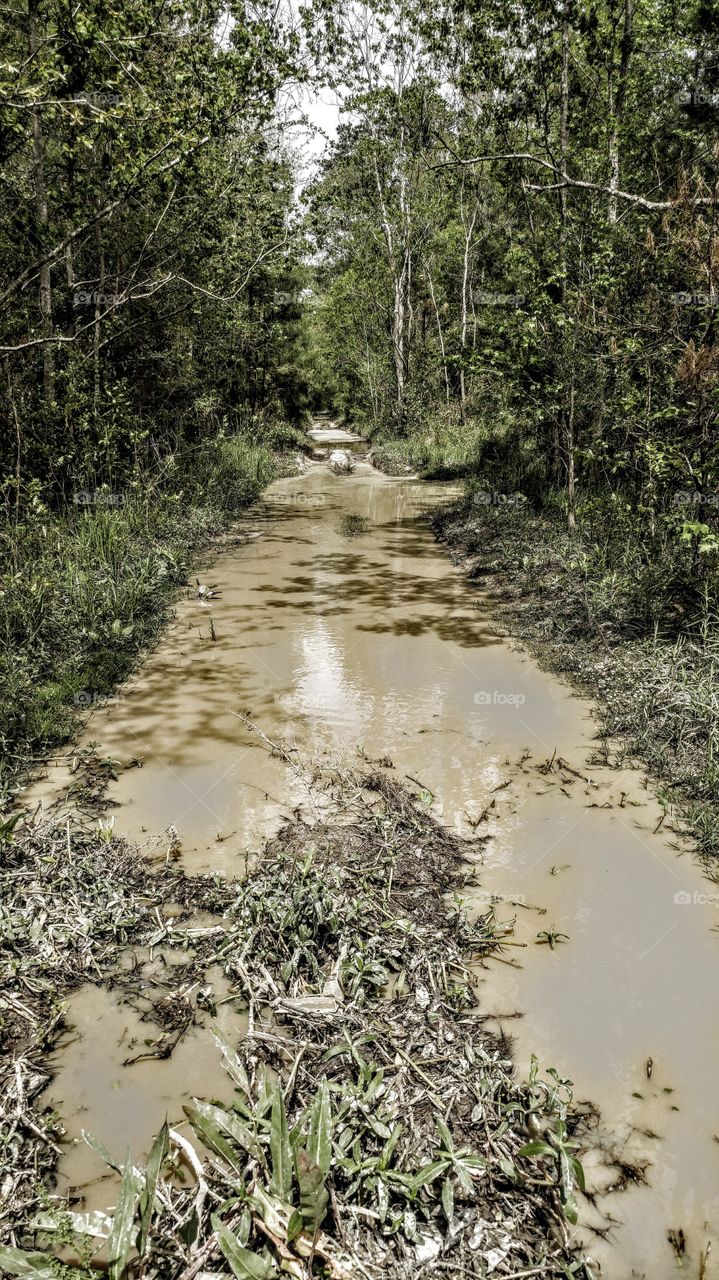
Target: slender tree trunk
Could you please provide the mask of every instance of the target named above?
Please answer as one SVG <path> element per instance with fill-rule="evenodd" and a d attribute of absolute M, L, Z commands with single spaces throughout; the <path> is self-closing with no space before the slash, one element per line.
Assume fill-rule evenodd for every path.
<path fill-rule="evenodd" d="M 569 405 L 567 417 L 566 443 L 567 447 L 567 518 L 568 528 L 573 531 L 576 526 L 576 488 L 575 465 L 575 388 L 572 381 L 569 396 Z"/>
<path fill-rule="evenodd" d="M 608 145 L 609 161 L 609 187 L 612 192 L 618 192 L 620 181 L 620 155 L 619 134 L 623 118 L 627 84 L 633 43 L 633 0 L 625 0 L 624 11 L 624 25 L 621 45 L 619 79 L 615 96 L 611 74 L 609 81 L 609 112 L 610 124 Z M 611 225 L 617 223 L 618 201 L 616 195 L 610 195 L 608 207 L 608 219 Z"/>
<path fill-rule="evenodd" d="M 402 434 L 406 424 L 406 392 L 409 373 L 409 343 L 413 319 L 411 301 L 412 269 L 411 218 L 406 167 L 406 130 L 403 125 L 400 129 L 397 153 L 399 181 L 397 229 L 392 226 L 376 157 L 373 166 L 383 234 L 389 267 L 393 282 L 393 304 L 391 334 L 396 393 L 395 411 L 398 428 Z M 401 85 L 398 93 L 401 99 Z"/>
<path fill-rule="evenodd" d="M 104 306 L 105 288 L 105 255 L 101 231 L 98 229 L 99 283 L 95 303 L 93 341 L 93 358 L 94 380 L 93 405 L 94 413 L 97 414 L 99 410 L 101 394 L 101 364 L 100 353 L 102 322 L 101 317 Z"/>
<path fill-rule="evenodd" d="M 43 399 L 47 405 L 53 404 L 55 397 L 55 368 L 54 351 L 51 341 L 53 330 L 53 308 L 51 270 L 49 263 L 43 263 L 39 269 L 39 285 L 38 296 L 41 324 L 41 334 L 45 341 L 42 348 L 43 372 Z M 45 143 L 38 109 L 32 111 L 32 139 L 33 173 L 36 215 L 41 239 L 41 250 L 46 248 L 46 232 L 49 222 L 48 206 L 45 175 Z M 31 59 L 35 57 L 39 46 L 38 23 L 39 0 L 28 0 L 29 30 L 29 50 Z"/>
<path fill-rule="evenodd" d="M 436 299 L 431 271 L 428 269 L 428 275 L 431 297 L 436 319 L 439 342 L 441 352 L 446 394 L 446 401 L 449 406 L 450 400 L 450 385 L 442 326 Z"/>
<path fill-rule="evenodd" d="M 372 406 L 373 422 L 376 427 L 378 420 L 378 402 L 376 390 L 372 377 L 371 366 L 371 346 L 365 330 L 365 361 L 366 365 L 368 389 Z"/>
<path fill-rule="evenodd" d="M 561 338 L 565 376 L 570 363 L 568 402 L 563 413 L 565 427 L 566 477 L 567 525 L 572 531 L 576 525 L 576 473 L 575 450 L 575 390 L 573 354 L 568 348 L 568 343 L 563 328 Z M 562 172 L 566 172 L 568 147 L 569 77 L 569 24 L 565 20 L 562 30 L 561 100 L 560 111 L 560 160 Z M 567 243 L 567 204 L 565 187 L 559 187 L 560 215 L 561 306 L 565 312 L 567 304 L 567 276 L 568 266 Z"/>
<path fill-rule="evenodd" d="M 15 431 L 15 487 L 14 518 L 16 526 L 19 521 L 21 497 L 22 461 L 22 449 L 23 445 L 21 423 L 14 391 L 13 381 L 9 359 L 5 356 L 5 365 L 8 390 L 8 397 L 12 412 Z M 16 570 L 16 544 L 13 538 L 12 543 L 13 569 Z"/>
<path fill-rule="evenodd" d="M 461 212 L 464 234 L 463 268 L 461 298 L 461 354 L 462 358 L 460 366 L 460 407 L 462 422 L 466 422 L 466 405 L 467 395 L 464 362 L 467 340 L 468 312 L 469 263 L 473 233 L 477 215 L 478 207 L 477 202 L 468 226 L 465 221 L 464 212 L 464 203 L 462 202 Z"/>

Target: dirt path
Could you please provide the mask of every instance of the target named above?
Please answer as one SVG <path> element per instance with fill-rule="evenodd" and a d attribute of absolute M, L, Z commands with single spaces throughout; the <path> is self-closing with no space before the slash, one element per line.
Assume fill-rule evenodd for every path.
<path fill-rule="evenodd" d="M 488 894 L 498 894 L 497 915 L 515 923 L 514 946 L 484 973 L 483 1003 L 515 1039 L 518 1066 L 527 1071 L 531 1053 L 575 1081 L 577 1095 L 595 1102 L 623 1160 L 648 1162 L 648 1184 L 602 1200 L 596 1215 L 587 1208 L 583 1237 L 609 1277 L 673 1277 L 676 1261 L 666 1233 L 684 1230 L 692 1275 L 698 1274 L 700 1253 L 719 1228 L 719 1019 L 719 952 L 712 887 L 663 831 L 653 834 L 662 814 L 636 775 L 586 765 L 593 748 L 589 707 L 494 633 L 492 624 L 418 517 L 422 508 L 447 496 L 447 487 L 382 476 L 360 461 L 351 477 L 333 477 L 322 464 L 273 485 L 246 523 L 240 544 L 224 552 L 201 579 L 219 590 L 210 603 L 191 597 L 181 603 L 165 640 L 109 708 L 94 713 L 85 736 L 103 756 L 140 762 L 111 785 L 116 827 L 163 858 L 172 849 L 189 869 L 241 874 L 253 849 L 295 810 L 311 821 L 319 815 L 299 774 L 269 754 L 237 715 L 245 710 L 270 737 L 296 744 L 305 758 L 379 761 L 397 777 L 410 776 L 434 795 L 434 812 L 459 833 L 473 835 L 483 888 L 472 909 L 486 910 Z M 81 1037 L 61 1063 L 62 1114 L 77 1125 L 89 1094 L 73 1065 L 87 1048 Z M 99 1067 L 93 1075 L 92 1106 L 105 1113 L 118 1076 Z M 620 1221 L 611 1249 L 591 1236 L 587 1224 L 608 1214 Z M 367 532 L 348 538 L 341 522 L 350 513 L 368 521 Z M 599 1189 L 614 1178 L 599 1161 L 592 1177 Z M 543 932 L 569 935 L 552 947 L 536 937 Z"/>

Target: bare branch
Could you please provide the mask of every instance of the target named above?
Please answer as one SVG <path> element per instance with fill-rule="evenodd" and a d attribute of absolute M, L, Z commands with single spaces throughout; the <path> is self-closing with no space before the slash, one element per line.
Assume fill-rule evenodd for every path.
<path fill-rule="evenodd" d="M 466 159 L 458 156 L 444 138 L 439 139 L 455 159 L 427 164 L 430 169 L 441 169 L 457 165 L 468 166 L 496 161 L 516 160 L 533 163 L 550 171 L 560 180 L 550 185 L 538 184 L 525 184 L 525 190 L 547 192 L 569 187 L 587 190 L 615 197 L 649 211 L 665 211 L 674 207 L 681 202 L 677 199 L 658 201 L 643 196 L 614 189 L 606 185 L 573 178 L 554 163 L 526 152 L 511 152 L 478 156 Z M 693 206 L 715 204 L 717 196 L 689 196 L 682 201 Z"/>

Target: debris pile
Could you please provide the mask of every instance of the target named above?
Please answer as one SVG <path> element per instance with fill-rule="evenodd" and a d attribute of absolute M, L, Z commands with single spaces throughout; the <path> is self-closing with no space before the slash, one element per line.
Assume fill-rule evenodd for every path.
<path fill-rule="evenodd" d="M 14 1012 L 9 1029 L 12 1048 L 0 1081 L 5 1148 L 12 1152 L 0 1213 L 0 1267 L 12 1274 L 51 1274 L 69 1240 L 89 1267 L 98 1249 L 112 1273 L 184 1278 L 231 1272 L 241 1277 L 405 1277 L 426 1274 L 562 1277 L 591 1274 L 569 1243 L 567 1223 L 575 1217 L 574 1188 L 582 1183 L 569 1086 L 552 1072 L 525 1085 L 515 1080 L 506 1044 L 490 1034 L 476 1005 L 472 965 L 502 946 L 492 911 L 470 924 L 455 893 L 467 879 L 469 844 L 443 829 L 430 814 L 427 794 L 416 796 L 382 774 L 329 773 L 320 783 L 331 807 L 316 825 L 288 822 L 245 883 L 186 876 L 175 867 L 154 874 L 118 839 L 81 843 L 74 858 L 71 832 L 63 855 L 58 833 L 43 835 L 50 851 L 46 878 L 36 836 L 16 836 L 5 892 L 3 926 L 24 910 L 39 921 L 26 976 L 16 967 L 30 928 L 16 947 L 11 924 L 1 939 L 5 1011 L 16 997 L 29 1008 L 25 1035 Z M 196 930 L 192 954 L 198 977 L 220 963 L 246 1030 L 230 1041 L 215 1034 L 236 1091 L 231 1107 L 196 1098 L 184 1108 L 188 1124 L 160 1131 L 144 1168 L 104 1155 L 123 1177 L 113 1213 L 87 1215 L 51 1193 L 58 1146 L 31 1105 L 42 1047 L 61 1019 L 55 996 L 85 976 L 108 982 L 120 949 L 129 938 L 179 945 L 187 931 L 159 915 L 158 904 L 171 902 L 221 913 L 222 926 Z"/>

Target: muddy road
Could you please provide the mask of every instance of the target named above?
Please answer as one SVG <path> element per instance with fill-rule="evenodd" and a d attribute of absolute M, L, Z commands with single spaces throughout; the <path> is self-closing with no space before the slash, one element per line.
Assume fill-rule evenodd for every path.
<path fill-rule="evenodd" d="M 352 476 L 334 476 L 318 461 L 301 476 L 274 483 L 200 580 L 218 594 L 181 601 L 163 643 L 110 705 L 93 712 L 84 734 L 101 755 L 142 766 L 124 770 L 110 788 L 115 824 L 157 858 L 178 854 L 188 870 L 241 875 L 265 836 L 295 809 L 311 819 L 314 805 L 298 772 L 271 755 L 243 716 L 308 759 L 357 761 L 358 753 L 426 787 L 443 822 L 474 838 L 482 888 L 468 903 L 476 914 L 494 900 L 497 917 L 515 924 L 503 958 L 480 971 L 480 1003 L 514 1039 L 517 1067 L 526 1073 L 532 1054 L 575 1082 L 575 1098 L 594 1102 L 616 1158 L 646 1165 L 646 1184 L 601 1196 L 595 1209 L 587 1207 L 580 1235 L 609 1278 L 675 1276 L 677 1259 L 667 1234 L 684 1231 L 686 1275 L 697 1276 L 708 1240 L 717 1242 L 703 1274 L 710 1280 L 719 1259 L 719 946 L 716 893 L 671 832 L 639 775 L 589 763 L 596 748 L 590 707 L 494 632 L 490 611 L 450 565 L 419 513 L 452 495 L 448 487 L 383 476 L 359 460 Z M 82 994 L 70 1014 L 78 1030 L 56 1056 L 57 1076 L 49 1091 L 73 1138 L 95 1125 L 106 1145 L 147 1147 L 154 1127 L 176 1113 L 202 1077 L 217 1095 L 221 1073 L 209 1043 L 194 1031 L 172 1061 L 122 1068 L 122 1013 L 102 994 Z M 91 1205 L 104 1202 L 95 1155 L 72 1141 L 61 1176 L 88 1189 Z M 598 1155 L 586 1161 L 592 1186 L 604 1190 L 616 1180 L 616 1170 Z M 48 798 L 66 781 L 57 772 L 31 794 Z M 606 1242 L 590 1231 L 610 1215 L 616 1224 Z M 365 531 L 348 537 L 347 515 L 363 517 Z"/>

